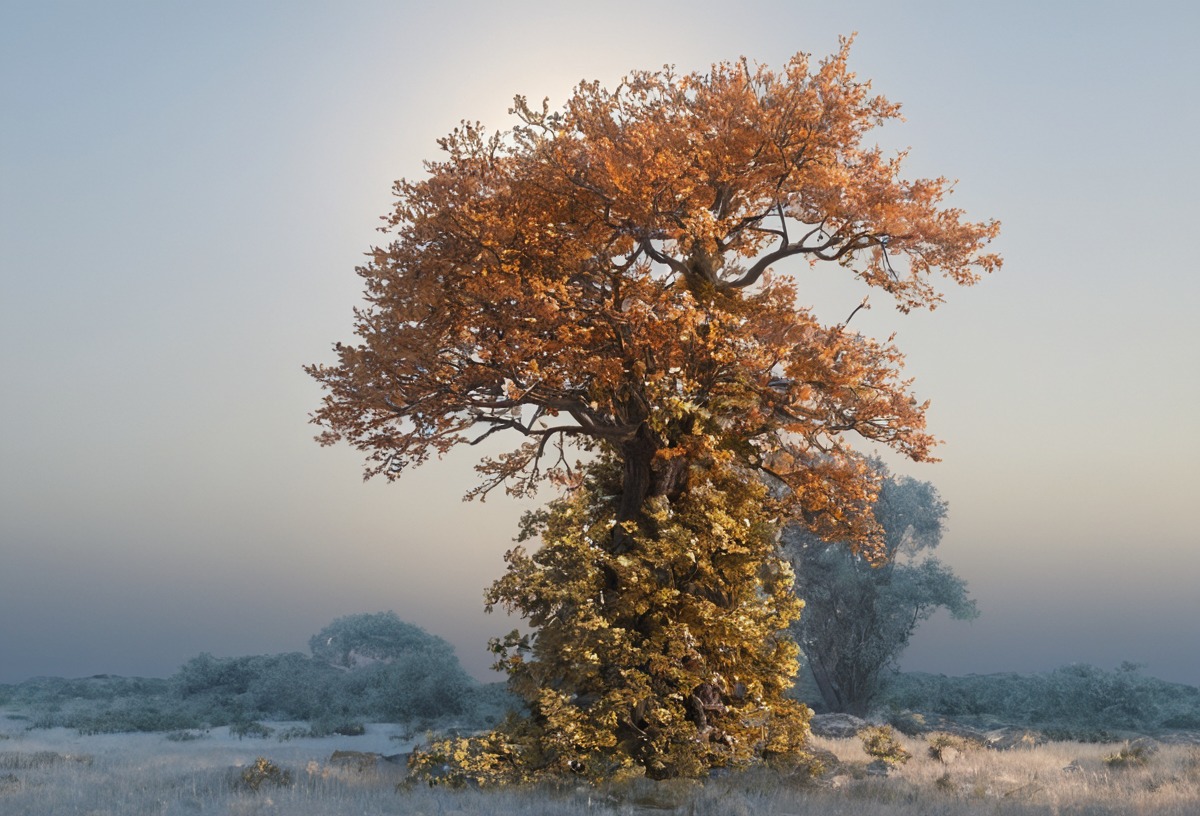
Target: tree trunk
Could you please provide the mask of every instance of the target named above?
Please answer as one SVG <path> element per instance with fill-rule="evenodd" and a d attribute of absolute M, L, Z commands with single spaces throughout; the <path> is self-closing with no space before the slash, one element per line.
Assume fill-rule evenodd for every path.
<path fill-rule="evenodd" d="M 622 491 L 612 538 L 612 549 L 614 553 L 628 552 L 632 545 L 632 539 L 622 523 L 628 522 L 641 523 L 642 509 L 653 488 L 653 461 L 656 448 L 644 428 L 632 440 L 624 445 L 621 451 L 623 463 Z"/>
<path fill-rule="evenodd" d="M 686 489 L 687 476 L 689 463 L 686 457 L 677 457 L 664 461 L 655 459 L 663 444 L 643 425 L 633 439 L 622 446 L 621 451 L 623 466 L 622 491 L 612 541 L 613 553 L 627 552 L 631 544 L 630 538 L 622 526 L 622 522 L 632 521 L 640 526 L 644 525 L 643 509 L 648 498 L 661 495 L 673 500 Z"/>
<path fill-rule="evenodd" d="M 842 712 L 846 711 L 842 697 L 837 688 L 836 684 L 823 664 L 809 656 L 809 666 L 826 709 L 832 712 Z"/>

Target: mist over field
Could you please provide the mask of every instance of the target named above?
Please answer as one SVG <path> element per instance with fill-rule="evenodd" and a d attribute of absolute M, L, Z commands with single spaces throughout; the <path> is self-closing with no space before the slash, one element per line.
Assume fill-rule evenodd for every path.
<path fill-rule="evenodd" d="M 104 674 L 81 678 L 39 677 L 16 684 L 0 684 L 0 708 L 21 714 L 30 729 L 72 728 L 82 734 L 137 732 L 177 732 L 223 726 L 243 729 L 262 721 L 307 722 L 310 727 L 293 731 L 292 737 L 352 736 L 367 723 L 408 724 L 418 729 L 451 727 L 470 730 L 496 724 L 508 710 L 521 710 L 524 703 L 500 682 L 480 683 L 465 672 L 450 643 L 388 611 L 339 616 L 309 637 L 306 650 L 243 656 L 195 654 L 164 679 Z M 1127 662 L 1111 670 L 1079 663 L 1038 674 L 1003 673 L 957 677 L 883 669 L 880 689 L 863 711 L 876 720 L 894 719 L 901 727 L 916 714 L 954 718 L 979 727 L 990 725 L 1040 729 L 1063 738 L 1109 741 L 1135 735 L 1157 735 L 1200 730 L 1200 687 L 1171 683 L 1146 674 L 1143 666 Z M 824 714 L 847 710 L 823 698 L 811 670 L 818 658 L 805 656 L 791 695 Z"/>
<path fill-rule="evenodd" d="M 1191 236 L 1200 213 L 1197 10 L 1177 4 L 915 3 L 601 3 L 216 2 L 195 5 L 46 1 L 0 7 L 0 365 L 7 386 L 0 404 L 0 814 L 486 813 L 875 814 L 1196 813 L 1200 808 L 1200 558 L 1193 510 L 1200 446 L 1191 415 L 1200 398 L 1200 283 Z M 364 265 L 398 178 L 424 179 L 442 138 L 466 119 L 491 132 L 511 127 L 514 94 L 557 108 L 582 79 L 615 88 L 631 70 L 673 65 L 682 74 L 740 58 L 777 69 L 800 50 L 821 58 L 856 31 L 848 65 L 904 111 L 871 137 L 888 157 L 906 149 L 906 174 L 953 178 L 945 205 L 1004 225 L 994 245 L 1005 265 L 932 309 L 905 314 L 838 267 L 778 266 L 824 326 L 852 317 L 862 337 L 895 339 L 918 406 L 924 399 L 940 462 L 919 464 L 857 439 L 880 495 L 855 500 L 850 479 L 841 510 L 872 506 L 882 569 L 842 541 L 758 519 L 768 503 L 745 489 L 721 541 L 773 550 L 742 608 L 696 582 L 672 589 L 709 603 L 644 665 L 688 683 L 672 700 L 683 739 L 670 744 L 684 760 L 709 750 L 703 772 L 600 773 L 632 741 L 594 739 L 586 765 L 579 739 L 545 749 L 564 776 L 546 787 L 487 788 L 491 757 L 528 757 L 515 720 L 541 705 L 577 736 L 563 710 L 589 711 L 599 693 L 554 694 L 566 674 L 633 675 L 566 637 L 560 675 L 528 670 L 529 626 L 484 607 L 484 591 L 506 572 L 522 516 L 560 494 L 460 501 L 479 481 L 478 462 L 512 450 L 504 433 L 410 469 L 396 482 L 364 479 L 361 452 L 313 441 L 323 391 L 303 367 L 335 365 L 334 343 L 353 343 Z M 536 583 L 545 573 L 517 559 L 526 571 L 488 602 L 554 615 L 586 606 L 597 583 Z M 697 620 L 727 636 L 702 645 L 713 655 L 780 643 L 750 685 L 712 671 L 694 686 Z M 791 714 L 805 751 L 771 751 L 767 724 L 729 711 L 752 704 Z M 771 598 L 766 638 L 731 613 Z M 662 735 L 639 726 L 650 696 L 623 701 L 645 744 Z M 540 543 L 568 554 L 579 541 L 542 525 Z M 470 754 L 492 733 L 496 754 Z M 800 383 L 771 376 L 778 395 Z M 491 665 L 508 659 L 513 686 Z"/>

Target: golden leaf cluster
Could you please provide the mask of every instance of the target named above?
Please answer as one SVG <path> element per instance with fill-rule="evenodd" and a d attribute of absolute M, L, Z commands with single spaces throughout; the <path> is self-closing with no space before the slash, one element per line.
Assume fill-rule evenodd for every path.
<path fill-rule="evenodd" d="M 654 501 L 649 513 L 653 534 L 636 533 L 629 551 L 615 555 L 608 544 L 617 513 L 612 492 L 620 487 L 620 466 L 609 459 L 590 465 L 585 483 L 530 521 L 527 534 L 540 533 L 542 546 L 532 555 L 519 546 L 507 554 L 508 570 L 487 593 L 487 603 L 521 615 L 534 632 L 516 632 L 492 642 L 501 668 L 508 672 L 511 689 L 525 700 L 530 714 L 478 739 L 438 743 L 417 753 L 416 768 L 430 779 L 448 771 L 451 781 L 518 782 L 551 776 L 607 779 L 629 773 L 658 778 L 701 775 L 712 767 L 743 766 L 767 756 L 800 752 L 811 711 L 784 695 L 796 670 L 797 647 L 785 634 L 804 606 L 792 592 L 792 572 L 778 553 L 765 485 L 717 459 L 690 490 L 674 502 Z"/>

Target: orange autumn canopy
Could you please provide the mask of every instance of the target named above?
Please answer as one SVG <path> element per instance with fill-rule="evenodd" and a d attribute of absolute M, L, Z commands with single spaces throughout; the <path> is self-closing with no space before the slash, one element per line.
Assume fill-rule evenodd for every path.
<path fill-rule="evenodd" d="M 973 223 L 941 203 L 951 186 L 946 179 L 904 180 L 899 157 L 889 158 L 863 140 L 870 129 L 899 116 L 899 106 L 871 93 L 846 67 L 849 40 L 815 68 L 800 54 L 777 73 L 739 61 L 681 77 L 669 70 L 634 73 L 612 91 L 584 81 L 560 110 L 532 109 L 518 96 L 514 129 L 492 135 L 466 123 L 439 143 L 444 153 L 421 180 L 396 182 L 396 208 L 385 223 L 392 242 L 375 249 L 362 269 L 368 305 L 357 312 L 358 345 L 337 345 L 337 364 L 308 368 L 327 393 L 313 420 L 324 427 L 323 443 L 346 439 L 368 455 L 367 473 L 395 477 L 407 466 L 502 431 L 522 437 L 519 448 L 481 464 L 480 494 L 502 484 L 515 493 L 530 491 L 542 478 L 569 475 L 567 448 L 600 449 L 625 463 L 621 519 L 636 518 L 648 496 L 675 496 L 687 488 L 689 459 L 716 448 L 791 485 L 785 509 L 819 531 L 870 547 L 876 529 L 868 507 L 874 484 L 844 438 L 850 432 L 920 460 L 931 455 L 923 408 L 900 375 L 897 349 L 820 320 L 797 304 L 795 259 L 837 263 L 866 283 L 891 294 L 902 311 L 939 303 L 938 277 L 969 285 L 1001 264 L 985 247 L 999 230 L 996 222 Z"/>

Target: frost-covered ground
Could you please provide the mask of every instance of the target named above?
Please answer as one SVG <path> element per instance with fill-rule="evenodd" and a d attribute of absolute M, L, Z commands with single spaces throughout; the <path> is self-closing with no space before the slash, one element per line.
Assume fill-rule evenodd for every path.
<path fill-rule="evenodd" d="M 371 752 L 387 756 L 409 752 L 420 735 L 410 735 L 406 727 L 393 724 L 374 724 L 365 726 L 366 734 L 352 737 L 334 735 L 318 738 L 289 738 L 286 733 L 292 729 L 306 729 L 307 723 L 274 722 L 265 724 L 273 731 L 268 737 L 237 736 L 227 727 L 165 733 L 124 733 L 81 736 L 76 730 L 64 728 L 29 729 L 25 717 L 0 713 L 0 753 L 42 751 L 91 755 L 96 758 L 105 755 L 161 759 L 164 764 L 186 761 L 234 767 L 253 761 L 265 752 L 281 762 L 294 763 L 326 758 L 335 750 Z"/>
<path fill-rule="evenodd" d="M 303 728 L 302 723 L 270 723 L 272 736 L 239 738 L 226 727 L 184 732 L 81 735 L 69 728 L 28 729 L 25 719 L 0 716 L 0 813 L 4 816 L 51 814 L 88 814 L 92 816 L 122 816 L 126 814 L 343 813 L 342 804 L 353 804 L 356 813 L 396 813 L 395 782 L 404 775 L 404 765 L 381 761 L 366 771 L 352 757 L 346 765 L 329 762 L 335 751 L 351 751 L 389 756 L 411 751 L 413 740 L 400 725 L 368 725 L 364 735 L 280 739 L 291 729 Z M 291 774 L 291 785 L 275 786 L 268 779 L 254 792 L 240 778 L 262 756 Z M 299 801 L 306 802 L 303 811 L 281 806 Z"/>
<path fill-rule="evenodd" d="M 187 741 L 161 733 L 82 736 L 65 728 L 28 730 L 28 721 L 0 715 L 0 816 L 173 816 L 185 814 L 324 816 L 395 814 L 531 814 L 688 814 L 692 816 L 911 816 L 1072 814 L 1094 816 L 1131 813 L 1167 816 L 1194 816 L 1200 812 L 1200 748 L 1190 745 L 1160 745 L 1142 764 L 1105 762 L 1121 745 L 1051 743 L 1034 748 L 965 750 L 948 765 L 930 756 L 924 738 L 900 738 L 914 758 L 886 777 L 870 774 L 868 757 L 857 739 L 814 739 L 814 747 L 830 752 L 828 773 L 815 785 L 764 771 L 719 776 L 703 784 L 687 781 L 653 783 L 642 780 L 605 790 L 582 786 L 559 790 L 450 791 L 420 787 L 410 791 L 396 790 L 404 765 L 381 761 L 338 763 L 330 760 L 336 750 L 395 756 L 411 749 L 414 738 L 400 725 L 369 725 L 364 736 L 285 739 L 238 737 L 225 728 L 189 733 Z M 284 785 L 267 781 L 253 791 L 240 780 L 262 756 L 291 776 Z M 296 724 L 269 723 L 278 735 Z"/>

